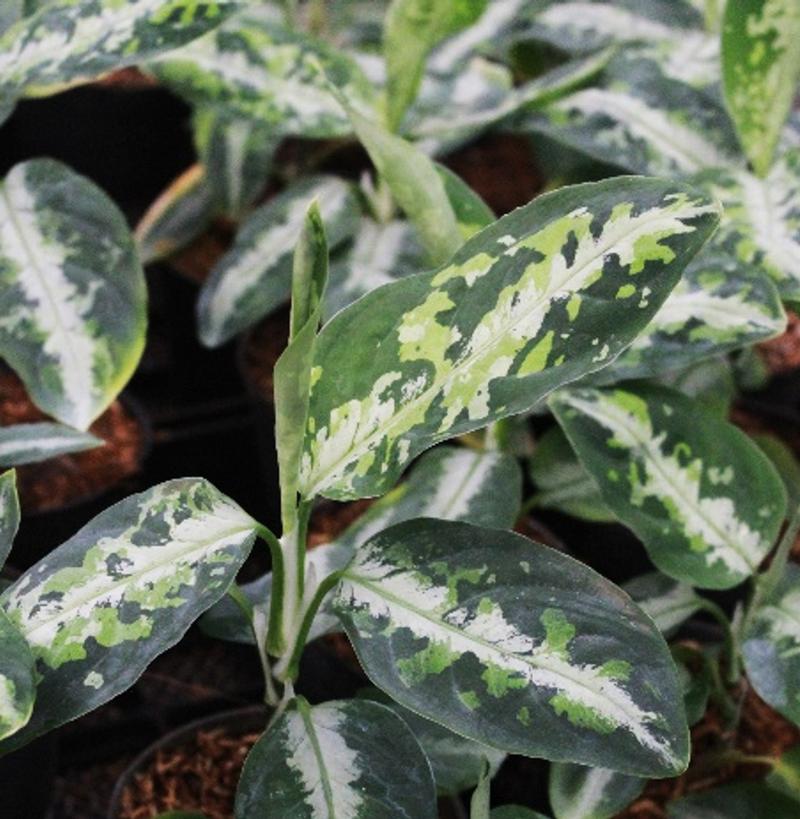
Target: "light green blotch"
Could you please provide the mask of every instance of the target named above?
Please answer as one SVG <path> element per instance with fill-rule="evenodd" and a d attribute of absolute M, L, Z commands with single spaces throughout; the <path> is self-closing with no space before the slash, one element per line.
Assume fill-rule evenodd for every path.
<path fill-rule="evenodd" d="M 565 693 L 557 693 L 548 702 L 559 716 L 565 716 L 575 726 L 589 729 L 602 734 L 610 734 L 617 728 L 616 724 L 607 717 L 601 714 L 595 709 L 582 703 L 573 701 Z"/>
<path fill-rule="evenodd" d="M 474 711 L 480 706 L 480 699 L 475 691 L 469 690 L 470 691 L 458 692 L 458 696 L 462 703 L 470 710 Z"/>
<path fill-rule="evenodd" d="M 104 676 L 98 673 L 99 672 L 91 671 L 84 679 L 84 685 L 98 690 L 101 688 L 104 683 Z"/>
<path fill-rule="evenodd" d="M 453 308 L 454 304 L 444 290 L 433 290 L 424 302 L 403 315 L 398 331 L 399 347 L 399 358 L 401 362 L 424 360 L 432 363 L 437 378 L 448 374 L 452 368 L 452 362 L 444 356 L 453 339 L 453 328 L 446 324 L 438 323 L 436 316 Z"/>
<path fill-rule="evenodd" d="M 550 651 L 566 659 L 568 655 L 567 647 L 569 643 L 575 636 L 575 626 L 567 620 L 561 609 L 549 608 L 544 610 L 539 620 L 545 628 L 545 641 Z"/>
<path fill-rule="evenodd" d="M 433 287 L 439 287 L 456 278 L 464 278 L 470 287 L 476 279 L 486 274 L 497 259 L 482 251 L 459 265 L 451 264 L 442 270 L 433 278 L 431 283 Z"/>
<path fill-rule="evenodd" d="M 518 721 L 528 728 L 531 722 L 531 717 L 530 712 L 527 706 L 522 706 L 518 711 L 516 717 Z"/>
<path fill-rule="evenodd" d="M 627 283 L 629 284 L 622 285 L 618 290 L 616 294 L 616 299 L 624 299 L 628 298 L 636 293 L 636 288 L 633 284 Z"/>
<path fill-rule="evenodd" d="M 480 582 L 487 570 L 486 566 L 473 569 L 463 568 L 452 570 L 447 563 L 441 561 L 437 561 L 430 564 L 432 572 L 446 578 L 448 591 L 446 601 L 447 608 L 450 608 L 458 604 L 458 585 L 461 581 L 475 585 Z"/>
<path fill-rule="evenodd" d="M 547 365 L 548 358 L 552 349 L 554 336 L 554 331 L 550 330 L 537 343 L 527 355 L 519 369 L 519 375 L 526 375 L 544 370 Z"/>
<path fill-rule="evenodd" d="M 573 293 L 566 305 L 566 311 L 570 321 L 574 321 L 577 317 L 579 313 L 582 299 L 579 293 Z"/>
<path fill-rule="evenodd" d="M 520 689 L 526 687 L 528 681 L 517 672 L 508 670 L 490 662 L 486 667 L 480 678 L 485 682 L 489 694 L 496 698 L 502 698 L 509 690 Z"/>
<path fill-rule="evenodd" d="M 451 650 L 447 643 L 431 640 L 425 648 L 408 658 L 402 658 L 397 661 L 397 669 L 403 682 L 409 687 L 419 684 L 429 676 L 441 673 L 453 664 L 462 655 Z"/>
<path fill-rule="evenodd" d="M 634 258 L 629 271 L 630 275 L 636 275 L 643 270 L 647 262 L 657 260 L 669 265 L 674 259 L 676 254 L 668 245 L 661 244 L 661 240 L 674 235 L 674 231 L 664 230 L 645 234 L 637 238 L 634 244 Z"/>
<path fill-rule="evenodd" d="M 626 681 L 630 678 L 632 668 L 631 664 L 627 661 L 616 659 L 612 659 L 603 663 L 599 670 L 599 676 L 607 678 Z"/>
<path fill-rule="evenodd" d="M 728 485 L 733 481 L 734 475 L 733 466 L 729 465 L 723 469 L 716 467 L 709 468 L 708 473 L 708 477 L 712 484 L 717 485 L 719 484 Z"/>

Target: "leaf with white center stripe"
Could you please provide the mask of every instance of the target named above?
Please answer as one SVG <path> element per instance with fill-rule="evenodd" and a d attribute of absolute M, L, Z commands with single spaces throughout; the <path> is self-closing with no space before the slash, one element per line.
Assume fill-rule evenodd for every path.
<path fill-rule="evenodd" d="M 36 661 L 38 684 L 37 704 L 30 724 L 0 748 L 4 753 L 105 703 L 133 684 L 154 658 L 177 642 L 197 617 L 225 593 L 248 554 L 258 524 L 229 499 L 203 479 L 176 479 L 159 485 L 110 507 L 23 575 L 0 598 L 0 605 L 30 646 Z"/>
<path fill-rule="evenodd" d="M 87 81 L 115 69 L 136 64 L 188 43 L 218 25 L 241 5 L 235 0 L 127 0 L 123 4 L 117 0 L 52 0 L 31 16 L 25 18 L 5 32 L 0 41 L 0 93 L 38 95 L 55 92 L 68 85 Z"/>
<path fill-rule="evenodd" d="M 320 494 L 340 500 L 385 493 L 413 457 L 437 442 L 529 409 L 550 391 L 609 363 L 649 322 L 716 223 L 716 206 L 681 184 L 633 177 L 565 188 L 538 198 L 504 217 L 469 239 L 447 264 L 435 271 L 407 277 L 373 291 L 335 316 L 320 332 L 315 354 L 315 369 L 300 491 L 307 498 Z"/>
<path fill-rule="evenodd" d="M 773 591 L 760 601 L 744 637 L 743 652 L 748 678 L 760 697 L 789 720 L 800 726 L 800 567 L 789 562 L 780 581 Z"/>
<path fill-rule="evenodd" d="M 235 811 L 236 819 L 252 819 L 256 816 L 290 817 L 298 819 L 436 819 L 436 798 L 430 766 L 419 744 L 401 718 L 383 705 L 365 700 L 335 701 L 311 707 L 300 697 L 294 708 L 281 716 L 255 745 L 247 758 L 237 792 Z"/>
<path fill-rule="evenodd" d="M 602 768 L 594 768 L 568 763 L 554 763 L 550 769 L 548 790 L 550 802 L 556 819 L 610 819 L 622 811 L 642 793 L 646 780 Z"/>
<path fill-rule="evenodd" d="M 301 232 L 309 205 L 316 199 L 322 216 L 329 244 L 332 249 L 352 235 L 359 225 L 359 206 L 351 185 L 343 180 L 333 176 L 314 176 L 302 180 L 254 211 L 241 228 L 232 247 L 215 266 L 203 287 L 197 307 L 200 340 L 208 347 L 219 346 L 289 300 L 293 253 Z"/>
<path fill-rule="evenodd" d="M 698 793 L 692 793 L 668 804 L 667 815 L 670 819 L 754 819 L 764 817 L 770 819 L 797 819 L 800 803 L 794 798 L 757 782 L 735 782 Z"/>
<path fill-rule="evenodd" d="M 554 395 L 549 404 L 587 470 L 593 475 L 609 508 L 638 535 L 656 566 L 665 574 L 699 587 L 720 589 L 735 586 L 753 574 L 772 546 L 786 512 L 786 494 L 780 479 L 768 459 L 746 435 L 681 394 L 665 388 L 641 384 L 617 389 L 571 389 Z"/>
<path fill-rule="evenodd" d="M 133 373 L 143 350 L 146 326 L 146 292 L 143 272 L 125 218 L 113 202 L 95 185 L 54 160 L 39 159 L 16 165 L 0 185 L 0 354 L 21 377 L 33 401 L 44 411 L 74 428 L 85 429 L 111 403 Z"/>
<path fill-rule="evenodd" d="M 724 94 L 744 149 L 755 171 L 764 177 L 769 170 L 780 134 L 793 103 L 800 79 L 800 5 L 794 0 L 737 0 L 726 5 L 722 30 L 722 61 Z"/>
<path fill-rule="evenodd" d="M 0 427 L 0 466 L 7 467 L 39 462 L 61 455 L 89 450 L 103 445 L 104 441 L 89 433 L 80 431 L 60 424 L 44 422 L 25 424 L 19 424 L 7 427 Z"/>
<path fill-rule="evenodd" d="M 19 731 L 28 723 L 32 713 L 36 691 L 36 685 L 34 673 L 34 658 L 25 640 L 5 613 L 0 609 L 0 741 Z"/>
<path fill-rule="evenodd" d="M 328 83 L 328 77 L 357 109 L 368 111 L 374 107 L 376 93 L 354 60 L 340 50 L 300 32 L 287 28 L 275 18 L 275 9 L 253 6 L 229 20 L 215 31 L 151 64 L 149 68 L 162 83 L 194 105 L 215 105 L 226 109 L 230 115 L 256 121 L 272 129 L 272 138 L 291 135 L 319 138 L 346 136 L 352 132 L 347 115 L 335 98 Z"/>
<path fill-rule="evenodd" d="M 661 632 L 668 636 L 674 632 L 679 626 L 703 608 L 703 601 L 689 584 L 680 582 L 657 572 L 652 572 L 637 577 L 626 583 L 623 588 L 646 614 L 651 617 Z"/>
<path fill-rule="evenodd" d="M 643 776 L 669 776 L 684 769 L 688 756 L 688 737 L 675 668 L 661 635 L 650 621 L 621 590 L 581 564 L 549 548 L 512 533 L 453 522 L 419 519 L 386 530 L 361 547 L 342 577 L 334 604 L 367 675 L 400 704 L 465 736 L 511 753 L 604 766 Z"/>
<path fill-rule="evenodd" d="M 8 557 L 18 530 L 20 519 L 20 509 L 16 486 L 16 473 L 13 469 L 0 474 L 0 570 L 2 569 Z"/>

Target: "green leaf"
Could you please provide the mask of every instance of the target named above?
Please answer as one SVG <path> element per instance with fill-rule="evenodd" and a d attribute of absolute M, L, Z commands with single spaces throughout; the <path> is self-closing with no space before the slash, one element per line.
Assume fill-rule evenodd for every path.
<path fill-rule="evenodd" d="M 84 451 L 104 445 L 104 441 L 87 432 L 83 432 L 60 424 L 44 422 L 25 424 L 18 424 L 7 427 L 0 427 L 0 465 L 7 467 L 39 462 L 61 455 Z"/>
<path fill-rule="evenodd" d="M 782 753 L 765 779 L 765 783 L 772 789 L 780 791 L 796 799 L 800 799 L 800 745 L 796 745 Z"/>
<path fill-rule="evenodd" d="M 492 210 L 479 195 L 462 179 L 447 167 L 436 163 L 435 167 L 444 185 L 445 192 L 452 208 L 463 240 L 469 239 L 475 234 L 495 221 L 496 217 Z"/>
<path fill-rule="evenodd" d="M 578 460 L 566 437 L 557 426 L 546 431 L 536 443 L 534 451 L 528 462 L 528 472 L 537 489 L 531 499 L 533 508 L 554 509 L 569 515 L 594 522 L 612 522 L 617 519 L 603 502 L 597 486 Z"/>
<path fill-rule="evenodd" d="M 145 265 L 168 257 L 184 247 L 203 232 L 213 219 L 216 209 L 215 198 L 204 168 L 199 164 L 195 164 L 179 176 L 166 188 L 149 208 L 136 227 L 135 236 L 140 258 Z"/>
<path fill-rule="evenodd" d="M 507 805 L 492 809 L 490 815 L 490 819 L 546 819 L 548 818 L 539 813 L 521 806 Z"/>
<path fill-rule="evenodd" d="M 435 819 L 435 792 L 429 764 L 417 741 L 401 719 L 385 706 L 365 700 L 335 701 L 312 707 L 299 698 L 294 709 L 282 715 L 256 744 L 246 760 L 236 799 L 235 816 L 239 819 L 251 819 L 256 816 L 290 817 L 297 819 Z"/>
<path fill-rule="evenodd" d="M 744 150 L 757 174 L 764 177 L 769 171 L 781 131 L 792 106 L 800 79 L 800 7 L 794 0 L 739 0 L 726 4 L 722 32 L 722 65 L 724 95 Z"/>
<path fill-rule="evenodd" d="M 407 277 L 370 293 L 335 316 L 321 331 L 315 354 L 315 371 L 300 491 L 306 499 L 320 494 L 340 500 L 387 492 L 411 458 L 437 442 L 530 408 L 553 389 L 608 364 L 648 323 L 716 222 L 715 207 L 681 184 L 630 178 L 570 187 L 542 197 L 504 217 L 469 240 L 446 265 L 432 272 Z"/>
<path fill-rule="evenodd" d="M 678 663 L 679 680 L 681 684 L 688 725 L 693 726 L 702 720 L 706 714 L 712 687 L 712 677 L 708 661 L 702 651 L 695 651 L 684 645 L 678 645 L 673 648 L 673 655 Z M 693 665 L 690 669 L 689 662 Z"/>
<path fill-rule="evenodd" d="M 467 737 L 513 753 L 606 766 L 642 776 L 668 776 L 684 769 L 688 756 L 688 738 L 675 669 L 665 643 L 653 624 L 620 590 L 583 565 L 555 551 L 513 533 L 479 528 L 468 524 L 419 519 L 387 529 L 360 548 L 342 578 L 334 604 L 368 676 L 400 704 Z"/>
<path fill-rule="evenodd" d="M 470 819 L 490 819 L 491 778 L 492 774 L 490 765 L 487 759 L 482 760 L 480 777 L 471 797 L 470 808 Z"/>
<path fill-rule="evenodd" d="M 195 106 L 215 105 L 227 109 L 229 115 L 256 121 L 271 129 L 272 139 L 292 135 L 314 138 L 328 138 L 349 135 L 352 131 L 348 118 L 331 91 L 329 80 L 345 94 L 353 107 L 369 111 L 376 105 L 375 91 L 355 61 L 339 49 L 276 22 L 276 9 L 253 5 L 210 34 L 150 65 L 150 69 L 161 82 Z"/>
<path fill-rule="evenodd" d="M 731 365 L 726 357 L 719 357 L 700 361 L 676 372 L 662 374 L 657 382 L 676 390 L 694 399 L 709 411 L 724 419 L 728 418 L 732 404 L 736 396 L 736 386 Z"/>
<path fill-rule="evenodd" d="M 679 582 L 657 572 L 652 572 L 639 576 L 626 583 L 623 588 L 646 614 L 651 617 L 661 632 L 669 637 L 682 624 L 703 608 L 703 601 L 695 592 L 691 585 Z"/>
<path fill-rule="evenodd" d="M 795 799 L 758 783 L 746 782 L 731 783 L 699 793 L 694 793 L 670 803 L 667 807 L 668 819 L 753 819 L 757 817 L 769 817 L 769 819 L 797 819 L 799 806 Z"/>
<path fill-rule="evenodd" d="M 203 479 L 177 479 L 154 487 L 111 506 L 22 576 L 0 598 L 0 604 L 30 646 L 37 664 L 38 686 L 37 705 L 29 725 L 0 748 L 4 753 L 105 703 L 133 684 L 154 658 L 177 642 L 199 615 L 223 595 L 246 558 L 258 524 Z"/>
<path fill-rule="evenodd" d="M 791 449 L 779 438 L 768 433 L 753 434 L 753 439 L 770 460 L 783 481 L 787 493 L 789 510 L 800 507 L 800 464 Z"/>
<path fill-rule="evenodd" d="M 3 568 L 10 552 L 19 527 L 20 519 L 20 509 L 16 486 L 16 471 L 12 469 L 0 474 L 0 570 Z"/>
<path fill-rule="evenodd" d="M 777 587 L 762 600 L 756 610 L 744 636 L 743 653 L 748 678 L 761 698 L 795 724 L 800 724 L 800 595 L 800 567 L 789 562 Z"/>
<path fill-rule="evenodd" d="M 619 519 L 639 536 L 655 565 L 665 574 L 699 587 L 720 589 L 735 586 L 753 574 L 771 548 L 786 512 L 786 497 L 781 481 L 768 459 L 742 432 L 673 390 L 641 384 L 612 390 L 578 389 L 560 392 L 549 403 L 580 459 L 600 487 L 602 497 Z"/>
<path fill-rule="evenodd" d="M 551 765 L 548 790 L 550 802 L 556 819 L 610 819 L 622 811 L 640 795 L 644 788 L 646 780 L 602 768 L 594 768 L 568 763 L 555 763 Z"/>
<path fill-rule="evenodd" d="M 146 328 L 146 292 L 143 272 L 125 218 L 113 202 L 92 183 L 54 160 L 37 159 L 14 166 L 0 188 L 0 354 L 22 379 L 33 401 L 44 411 L 70 426 L 84 430 L 110 404 L 131 376 L 143 351 Z"/>
<path fill-rule="evenodd" d="M 438 42 L 475 22 L 484 13 L 489 0 L 392 0 L 386 16 L 384 31 L 384 53 L 387 67 L 388 105 L 387 117 L 390 129 L 396 132 L 406 111 L 417 95 L 423 75 L 427 56 Z"/>
<path fill-rule="evenodd" d="M 0 609 L 0 740 L 5 739 L 23 728 L 29 721 L 32 713 L 36 694 L 36 682 L 34 674 L 34 658 L 25 640 L 4 612 Z"/>
<path fill-rule="evenodd" d="M 51 0 L 34 14 L 20 21 L 0 38 L 0 94 L 5 88 L 16 94 L 39 95 L 55 92 L 66 86 L 87 81 L 112 70 L 143 62 L 191 41 L 218 25 L 241 5 L 235 0 L 127 0 L 123 4 L 116 0 Z"/>
<path fill-rule="evenodd" d="M 312 201 L 317 200 L 325 226 L 329 245 L 332 249 L 353 234 L 358 227 L 359 209 L 351 184 L 332 176 L 312 176 L 302 180 L 255 210 L 242 226 L 232 247 L 215 266 L 203 287 L 197 307 L 200 340 L 208 347 L 218 347 L 287 301 L 289 297 L 293 254 L 302 230 L 308 208 Z"/>

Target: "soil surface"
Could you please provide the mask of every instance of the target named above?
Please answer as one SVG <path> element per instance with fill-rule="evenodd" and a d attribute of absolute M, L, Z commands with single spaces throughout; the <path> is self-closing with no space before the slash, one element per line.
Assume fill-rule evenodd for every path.
<path fill-rule="evenodd" d="M 787 310 L 788 322 L 786 331 L 778 337 L 762 343 L 758 345 L 759 352 L 767 368 L 772 375 L 781 375 L 800 368 L 800 317 L 793 311 Z"/>

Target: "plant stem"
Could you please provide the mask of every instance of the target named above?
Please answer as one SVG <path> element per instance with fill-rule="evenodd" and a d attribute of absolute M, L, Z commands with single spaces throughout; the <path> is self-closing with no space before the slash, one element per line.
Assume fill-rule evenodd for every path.
<path fill-rule="evenodd" d="M 741 667 L 739 658 L 738 643 L 729 619 L 724 612 L 717 604 L 710 600 L 702 597 L 702 609 L 712 616 L 722 628 L 724 636 L 723 652 L 726 662 L 726 669 L 725 682 L 729 685 L 735 685 L 741 677 Z"/>
<path fill-rule="evenodd" d="M 783 575 L 794 543 L 800 530 L 800 506 L 798 506 L 789 522 L 785 532 L 779 543 L 772 561 L 768 569 L 756 578 L 757 596 L 759 587 L 761 591 L 760 597 L 768 596 L 778 584 Z"/>

